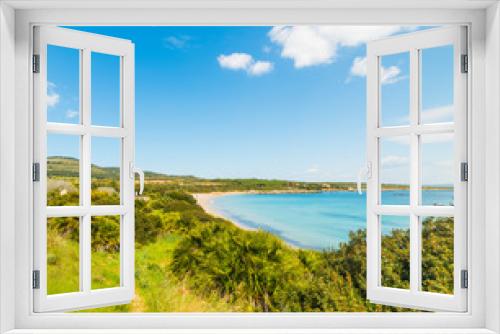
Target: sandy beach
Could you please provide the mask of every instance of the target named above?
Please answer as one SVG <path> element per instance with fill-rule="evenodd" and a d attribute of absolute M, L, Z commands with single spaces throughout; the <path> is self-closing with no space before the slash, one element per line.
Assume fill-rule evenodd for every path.
<path fill-rule="evenodd" d="M 228 195 L 247 194 L 254 194 L 293 193 L 297 192 L 283 191 L 271 191 L 267 192 L 257 191 L 235 191 L 233 192 L 223 192 L 201 193 L 193 193 L 192 195 L 196 200 L 199 205 L 204 209 L 204 211 L 215 217 L 221 218 L 226 220 L 230 222 L 237 227 L 244 230 L 251 231 L 255 231 L 259 229 L 250 227 L 241 223 L 219 211 L 215 208 L 214 203 L 215 198 Z M 282 239 L 288 246 L 294 249 L 300 248 L 301 247 L 289 241 Z"/>
<path fill-rule="evenodd" d="M 242 229 L 249 230 L 257 230 L 255 229 L 242 224 L 221 212 L 215 208 L 214 203 L 215 198 L 228 195 L 249 194 L 270 194 L 293 193 L 315 193 L 319 191 L 295 190 L 276 190 L 264 191 L 250 190 L 248 191 L 242 191 L 222 192 L 200 193 L 193 193 L 192 195 L 196 200 L 197 202 L 204 210 L 206 212 L 213 216 L 217 217 L 222 218 L 231 222 L 236 226 Z"/>
<path fill-rule="evenodd" d="M 220 212 L 215 208 L 214 203 L 215 198 L 228 195 L 245 194 L 251 192 L 213 192 L 211 193 L 198 193 L 192 194 L 196 200 L 198 204 L 204 209 L 204 211 L 215 217 L 222 218 L 231 222 L 239 228 L 246 230 L 256 230 L 254 229 L 242 224 L 227 216 Z"/>

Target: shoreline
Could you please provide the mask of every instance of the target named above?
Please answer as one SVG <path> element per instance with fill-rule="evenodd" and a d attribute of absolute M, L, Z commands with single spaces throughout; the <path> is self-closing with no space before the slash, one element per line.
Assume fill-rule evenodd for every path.
<path fill-rule="evenodd" d="M 251 231 L 255 231 L 256 229 L 245 225 L 222 213 L 214 207 L 214 199 L 218 197 L 231 195 L 247 194 L 251 192 L 235 191 L 233 192 L 222 192 L 200 193 L 193 193 L 191 194 L 195 199 L 198 205 L 207 213 L 215 217 L 224 219 L 230 222 L 237 227 L 243 230 Z"/>
<path fill-rule="evenodd" d="M 198 205 L 207 213 L 215 217 L 223 219 L 230 222 L 236 227 L 242 230 L 249 231 L 257 231 L 258 228 L 248 226 L 240 222 L 232 217 L 226 215 L 222 213 L 214 207 L 214 199 L 219 197 L 231 195 L 258 194 L 268 194 L 291 193 L 313 193 L 309 191 L 305 192 L 289 191 L 256 191 L 242 191 L 222 192 L 200 193 L 193 193 L 191 194 L 195 199 Z M 303 248 L 306 249 L 296 242 L 286 239 L 279 235 L 270 232 L 285 243 L 285 244 L 294 249 L 299 249 Z"/>
<path fill-rule="evenodd" d="M 255 190 L 250 190 L 246 191 L 237 191 L 219 192 L 197 193 L 190 193 L 195 199 L 198 205 L 207 213 L 215 217 L 224 219 L 230 222 L 237 227 L 244 230 L 251 231 L 256 231 L 257 228 L 246 225 L 223 213 L 218 210 L 214 207 L 214 200 L 219 197 L 226 196 L 234 195 L 257 194 L 306 194 L 311 193 L 334 192 L 348 192 L 352 190 L 328 190 L 324 191 L 300 190 L 271 190 L 267 191 Z"/>
<path fill-rule="evenodd" d="M 195 199 L 198 205 L 207 213 L 218 218 L 221 218 L 229 221 L 239 228 L 250 231 L 254 231 L 258 229 L 248 226 L 221 212 L 214 207 L 214 202 L 215 198 L 223 196 L 253 194 L 303 194 L 312 193 L 335 192 L 355 192 L 352 190 L 325 190 L 321 191 L 301 190 L 273 190 L 265 191 L 259 190 L 237 191 L 231 191 L 223 192 L 223 191 L 203 193 L 190 193 Z M 427 189 L 425 190 L 445 191 L 449 189 Z M 404 189 L 389 189 L 381 191 L 395 191 L 402 190 Z M 364 188 L 363 191 L 367 191 Z"/>
<path fill-rule="evenodd" d="M 259 230 L 258 225 L 252 224 L 248 225 L 227 213 L 219 209 L 215 205 L 215 199 L 224 196 L 254 194 L 290 194 L 313 193 L 318 193 L 325 192 L 329 193 L 338 191 L 319 191 L 281 190 L 268 191 L 250 190 L 248 191 L 230 191 L 224 192 L 220 191 L 216 192 L 200 193 L 191 193 L 197 203 L 206 213 L 218 218 L 226 220 L 238 228 L 245 231 L 255 231 Z M 273 231 L 265 229 L 268 232 L 276 236 L 289 246 L 295 249 L 317 249 L 314 247 L 309 247 L 297 241 L 285 238 L 279 231 Z M 341 190 L 340 192 L 346 192 Z"/>

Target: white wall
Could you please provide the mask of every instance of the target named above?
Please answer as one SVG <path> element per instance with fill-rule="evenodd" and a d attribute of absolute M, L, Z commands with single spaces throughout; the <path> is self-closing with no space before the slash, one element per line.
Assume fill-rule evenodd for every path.
<path fill-rule="evenodd" d="M 14 25 L 15 16 L 14 9 L 0 2 L 0 129 L 0 210 L 0 293 L 1 297 L 0 302 L 0 334 L 15 327 L 14 326 L 14 231 L 12 222 L 14 221 L 14 183 L 15 179 L 14 170 L 14 123 L 14 82 L 8 82 L 14 75 Z"/>
<path fill-rule="evenodd" d="M 13 228 L 14 216 L 11 209 L 19 204 L 14 202 L 15 187 L 29 183 L 29 174 L 24 172 L 17 175 L 17 180 L 14 172 L 15 148 L 13 139 L 16 134 L 14 130 L 14 84 L 5 78 L 14 76 L 14 47 L 13 43 L 14 11 L 0 0 L 0 184 L 0 316 L 0 334 L 14 326 L 13 307 L 15 299 L 24 303 L 28 300 L 27 296 L 19 293 L 15 296 L 14 273 L 14 239 L 27 239 L 27 229 L 25 225 L 17 236 L 6 226 L 10 223 Z M 500 8 L 496 5 L 488 9 L 487 26 L 487 64 L 480 69 L 486 70 L 487 84 L 485 88 L 486 98 L 486 109 L 478 108 L 482 112 L 486 111 L 486 130 L 483 135 L 486 139 L 486 153 L 489 158 L 486 168 L 488 175 L 485 187 L 480 188 L 481 193 L 485 199 L 485 209 L 481 207 L 485 214 L 489 229 L 486 235 L 487 258 L 495 261 L 495 266 L 486 265 L 486 279 L 488 284 L 486 318 L 486 325 L 496 332 L 500 331 L 500 161 Z M 114 10 L 102 10 L 98 16 L 92 11 L 81 10 L 68 14 L 66 10 L 43 11 L 43 22 L 51 22 L 61 14 L 68 20 L 80 20 L 92 22 L 94 16 L 104 17 L 108 15 L 118 23 L 125 21 L 140 23 L 147 16 L 145 12 L 135 10 L 133 16 L 110 15 Z M 258 22 L 256 11 L 248 10 L 242 14 L 231 16 L 221 10 L 203 11 L 203 22 L 212 23 L 222 19 L 228 22 L 253 23 Z M 292 11 L 280 10 L 280 16 L 270 10 L 259 16 L 263 22 L 267 19 L 271 21 L 273 17 L 280 17 L 279 22 L 288 22 L 307 23 L 312 21 L 312 10 L 302 10 L 300 16 L 294 15 Z M 157 11 L 149 13 L 152 20 L 159 22 L 189 22 L 193 20 L 193 14 L 188 11 Z M 28 113 L 18 114 L 17 150 L 24 152 L 28 142 Z M 329 22 L 336 19 L 341 21 L 345 12 L 323 10 L 316 18 L 321 22 Z M 387 15 L 386 11 L 372 10 L 356 17 L 359 22 L 369 22 L 381 15 Z M 29 163 L 26 154 L 17 154 L 20 163 L 16 168 L 23 170 L 30 170 Z M 27 94 L 18 96 L 18 111 L 28 110 Z M 22 267 L 17 281 L 29 284 L 29 268 Z M 18 210 L 16 223 L 28 221 L 28 210 Z M 430 21 L 445 15 L 437 9 L 431 13 L 425 12 L 425 18 Z M 25 57 L 17 64 L 25 74 L 29 64 L 29 59 Z M 22 51 L 26 51 L 27 41 L 20 40 L 17 47 Z M 458 22 L 462 22 L 461 12 L 452 12 Z M 401 16 L 390 14 L 390 20 L 397 21 Z M 416 20 L 420 17 L 419 10 L 413 10 Z M 88 319 L 81 319 L 83 329 L 88 323 Z M 67 319 L 67 327 L 76 322 L 72 319 Z M 173 319 L 166 319 L 166 324 L 172 325 Z M 18 84 L 17 90 L 22 92 L 22 85 Z M 189 320 L 194 327 L 197 320 Z M 24 1 L 32 4 L 40 1 Z M 17 325 L 23 324 L 18 318 Z M 47 326 L 40 322 L 39 327 Z M 23 21 L 18 16 L 18 23 Z M 288 319 L 293 323 L 296 319 Z M 265 326 L 263 321 L 259 326 Z"/>
<path fill-rule="evenodd" d="M 500 54 L 500 6 L 496 4 L 489 7 L 487 11 L 486 30 L 486 57 L 485 61 L 486 73 L 486 154 L 488 161 L 486 165 L 486 206 L 485 216 L 488 229 L 486 236 L 486 253 L 488 258 L 486 262 L 493 261 L 500 265 L 500 192 L 500 116 L 500 68 L 499 64 Z M 498 283 L 500 279 L 499 265 L 494 266 L 486 265 L 486 286 L 490 287 L 486 293 L 486 327 L 496 332 L 500 332 L 500 287 Z"/>

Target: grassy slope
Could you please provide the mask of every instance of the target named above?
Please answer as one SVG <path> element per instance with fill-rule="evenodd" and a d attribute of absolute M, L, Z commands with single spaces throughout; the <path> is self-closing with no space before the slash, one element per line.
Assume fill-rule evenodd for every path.
<path fill-rule="evenodd" d="M 155 242 L 139 248 L 136 252 L 136 295 L 131 304 L 85 310 L 86 312 L 209 312 L 238 311 L 241 307 L 229 304 L 215 295 L 207 298 L 198 296 L 187 288 L 185 283 L 180 281 L 173 276 L 168 269 L 172 259 L 172 253 L 180 238 L 174 235 L 168 235 Z M 48 290 L 50 294 L 54 294 L 74 291 L 78 289 L 78 278 L 79 262 L 74 260 L 78 258 L 78 246 L 76 242 L 52 232 L 49 238 L 51 245 L 49 254 L 52 259 L 48 265 Z M 119 260 L 116 253 L 111 256 L 107 253 L 99 252 L 93 252 L 93 277 L 99 277 L 93 281 L 93 287 L 99 282 L 103 287 L 116 285 L 117 279 L 115 271 L 108 268 Z"/>
<path fill-rule="evenodd" d="M 365 233 L 361 231 L 351 233 L 349 242 L 342 245 L 339 250 L 324 253 L 291 249 L 273 236 L 263 232 L 258 233 L 243 231 L 225 223 L 212 222 L 199 225 L 186 235 L 167 233 L 153 241 L 136 247 L 136 296 L 131 304 L 91 310 L 89 312 L 205 312 L 281 310 L 301 311 L 318 311 L 323 309 L 333 311 L 390 311 L 394 309 L 369 304 L 364 298 L 366 268 L 365 257 Z M 446 221 L 424 223 L 424 234 L 423 283 L 426 291 L 452 292 L 452 256 L 452 226 Z M 49 234 L 49 289 L 51 293 L 71 292 L 77 290 L 78 264 L 78 243 L 52 229 Z M 392 235 L 384 238 L 383 244 L 387 247 L 396 247 L 387 259 L 383 275 L 388 286 L 404 286 L 409 275 L 408 268 L 405 264 L 409 254 L 407 249 L 397 247 L 407 239 L 406 232 L 396 230 Z M 97 250 L 93 254 L 93 278 L 98 277 L 100 283 L 109 286 L 117 282 L 116 270 L 108 270 L 118 257 Z"/>

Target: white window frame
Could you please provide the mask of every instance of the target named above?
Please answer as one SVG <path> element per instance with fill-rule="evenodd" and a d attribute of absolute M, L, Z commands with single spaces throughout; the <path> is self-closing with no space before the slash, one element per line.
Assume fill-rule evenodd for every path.
<path fill-rule="evenodd" d="M 33 145 L 34 161 L 39 167 L 39 181 L 33 183 L 34 205 L 34 252 L 33 261 L 34 269 L 39 272 L 39 288 L 34 289 L 34 299 L 33 304 L 35 312 L 64 311 L 129 303 L 133 299 L 135 282 L 134 265 L 135 242 L 134 237 L 134 119 L 134 45 L 127 40 L 57 27 L 47 26 L 36 26 L 34 30 L 34 54 L 39 55 L 39 73 L 33 73 L 34 95 L 34 141 Z M 48 122 L 46 102 L 48 73 L 47 64 L 47 45 L 52 45 L 78 50 L 79 56 L 80 124 Z M 47 295 L 47 219 L 53 217 L 76 217 L 80 219 L 79 230 L 79 291 L 75 292 Z M 60 134 L 78 136 L 80 144 L 79 179 L 80 187 L 79 194 L 80 202 L 78 206 L 47 206 L 47 135 Z M 118 287 L 99 289 L 92 289 L 91 284 L 91 220 L 93 216 L 120 215 L 120 283 Z M 93 125 L 91 106 L 91 65 L 93 52 L 119 57 L 120 107 L 119 114 L 120 124 L 115 127 Z M 120 141 L 119 149 L 120 163 L 120 205 L 91 205 L 91 141 L 95 138 L 113 138 Z"/>
<path fill-rule="evenodd" d="M 444 310 L 462 312 L 467 310 L 467 289 L 461 286 L 461 272 L 467 268 L 467 181 L 461 180 L 461 163 L 467 163 L 467 73 L 462 72 L 462 55 L 467 55 L 467 30 L 465 26 L 448 26 L 367 42 L 367 160 L 370 167 L 369 179 L 367 183 L 367 298 L 375 303 L 428 310 Z M 422 228 L 420 219 L 424 216 L 454 217 L 454 255 L 453 294 L 447 294 L 421 291 L 421 280 Z M 453 46 L 453 102 L 454 122 L 422 124 L 420 120 L 421 100 L 421 50 L 448 45 Z M 453 134 L 453 178 L 454 206 L 434 206 L 422 205 L 422 194 L 421 135 L 428 134 Z M 382 113 L 380 99 L 381 89 L 380 70 L 382 57 L 407 52 L 409 57 L 409 124 L 400 126 L 385 126 L 381 125 Z M 382 216 L 408 216 L 410 237 L 409 247 L 410 257 L 410 280 L 409 289 L 382 286 L 382 271 L 381 232 Z M 380 155 L 380 147 L 382 139 L 393 138 L 399 136 L 407 136 L 410 156 L 409 169 L 409 205 L 386 205 L 381 202 Z"/>
<path fill-rule="evenodd" d="M 434 332 L 463 333 L 500 332 L 500 267 L 499 228 L 500 210 L 497 205 L 500 200 L 500 139 L 499 130 L 500 118 L 497 112 L 500 107 L 500 11 L 494 2 L 408 0 L 395 2 L 388 0 L 350 2 L 304 1 L 287 4 L 280 1 L 224 3 L 212 0 L 203 3 L 203 10 L 199 2 L 161 3 L 156 1 L 96 2 L 75 0 L 70 2 L 9 0 L 0 4 L 0 118 L 0 183 L 0 239 L 0 325 L 3 332 L 14 328 L 21 334 L 23 328 L 32 333 L 40 329 L 66 329 L 58 331 L 68 333 L 72 329 L 109 328 L 195 328 L 202 329 L 227 328 L 223 332 L 232 333 L 244 328 L 256 328 L 268 333 L 280 328 L 290 333 L 299 328 L 314 332 L 340 332 L 348 327 L 360 333 L 415 332 L 429 333 Z M 98 25 L 201 25 L 214 24 L 223 25 L 313 24 L 467 24 L 470 28 L 471 84 L 468 92 L 470 112 L 468 118 L 470 175 L 468 212 L 469 218 L 468 256 L 471 261 L 467 313 L 403 314 L 330 313 L 324 314 L 140 314 L 115 315 L 63 314 L 34 314 L 32 306 L 31 274 L 32 220 L 31 182 L 32 100 L 30 65 L 32 26 L 37 24 Z M 15 58 L 15 72 L 12 67 Z"/>

